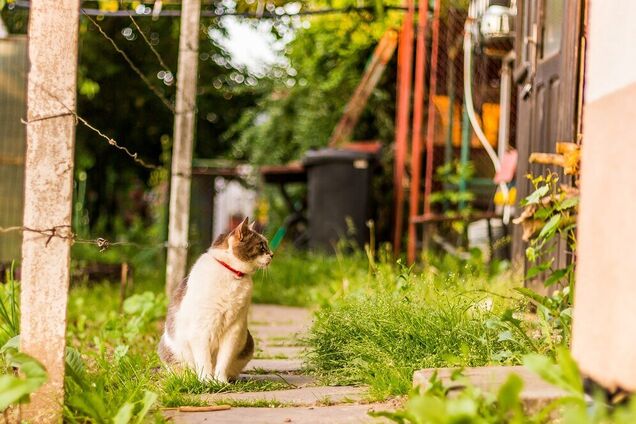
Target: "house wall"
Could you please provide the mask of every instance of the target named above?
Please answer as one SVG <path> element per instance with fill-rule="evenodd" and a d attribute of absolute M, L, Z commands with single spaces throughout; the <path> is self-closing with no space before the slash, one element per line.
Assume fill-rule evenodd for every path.
<path fill-rule="evenodd" d="M 636 390 L 636 251 L 634 244 L 636 239 L 636 50 L 632 47 L 636 39 L 636 3 L 632 0 L 615 0 L 610 7 L 602 0 L 589 0 L 589 23 L 583 128 L 581 198 L 578 231 L 577 287 L 575 297 L 572 351 L 584 374 L 610 388 L 621 387 L 632 391 Z"/>
<path fill-rule="evenodd" d="M 26 117 L 26 86 L 27 48 L 26 37 L 20 36 L 14 36 L 4 39 L 0 39 L 0 227 L 22 226 L 24 179 L 24 158 L 26 138 L 25 126 L 20 121 Z M 9 233 L 0 233 L 0 263 L 15 260 L 20 260 L 22 236 L 18 231 Z"/>

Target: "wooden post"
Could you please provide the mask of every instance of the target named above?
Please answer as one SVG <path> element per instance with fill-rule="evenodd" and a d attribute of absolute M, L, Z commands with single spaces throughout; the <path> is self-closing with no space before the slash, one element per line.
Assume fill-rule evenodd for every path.
<path fill-rule="evenodd" d="M 25 411 L 24 419 L 29 422 L 61 422 L 63 395 L 66 317 L 71 243 L 70 234 L 73 180 L 75 119 L 70 110 L 75 110 L 79 10 L 80 0 L 39 0 L 31 2 L 29 26 L 29 64 L 27 102 L 27 140 L 25 182 L 24 227 L 41 230 L 56 228 L 54 232 L 62 237 L 52 237 L 32 232 L 24 232 L 22 248 L 21 331 L 20 343 L 22 351 L 35 357 L 47 368 L 48 380 L 33 396 Z"/>
<path fill-rule="evenodd" d="M 177 81 L 176 108 L 174 127 L 174 140 L 172 158 L 168 243 L 166 277 L 166 290 L 169 296 L 173 288 L 185 277 L 187 257 L 188 231 L 191 189 L 191 167 L 195 125 L 196 121 L 196 96 L 198 60 L 200 9 L 200 0 L 183 0 L 182 5 Z"/>

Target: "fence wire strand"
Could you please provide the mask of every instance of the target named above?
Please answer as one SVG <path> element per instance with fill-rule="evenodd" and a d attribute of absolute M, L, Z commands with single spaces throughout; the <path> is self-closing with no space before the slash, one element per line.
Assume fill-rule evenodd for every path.
<path fill-rule="evenodd" d="M 89 129 L 97 134 L 108 142 L 108 144 L 122 151 L 140 165 L 147 169 L 160 169 L 163 167 L 149 163 L 139 157 L 138 153 L 133 153 L 126 147 L 121 145 L 114 139 L 105 134 L 82 117 L 75 111 L 68 106 L 60 99 L 39 83 L 35 83 L 40 89 L 67 110 L 67 112 L 43 117 L 37 117 L 27 120 L 22 120 L 22 124 L 28 124 L 44 120 L 51 119 L 63 116 L 73 116 L 76 120 L 76 122 L 80 122 Z"/>
<path fill-rule="evenodd" d="M 128 15 L 131 21 L 140 34 L 145 43 L 146 43 L 157 59 L 159 63 L 163 70 L 170 73 L 174 75 L 161 56 L 152 44 L 148 39 L 132 15 Z"/>
<path fill-rule="evenodd" d="M 93 245 L 99 248 L 99 252 L 103 252 L 112 247 L 118 246 L 129 247 L 134 247 L 145 250 L 154 249 L 167 248 L 171 246 L 166 242 L 151 244 L 143 244 L 134 242 L 120 241 L 111 241 L 103 237 L 93 238 L 80 238 L 70 230 L 71 225 L 61 225 L 44 229 L 40 229 L 23 226 L 0 227 L 0 234 L 19 232 L 27 232 L 41 235 L 47 237 L 46 247 L 54 237 L 56 238 L 69 241 L 73 244 L 80 244 Z"/>
<path fill-rule="evenodd" d="M 174 115 L 175 113 L 175 108 L 171 102 L 167 99 L 155 85 L 153 85 L 138 67 L 134 63 L 124 51 L 117 44 L 112 37 L 110 37 L 96 21 L 82 9 L 81 10 L 83 15 L 87 17 L 103 36 L 111 43 L 114 48 L 123 58 L 131 68 L 140 78 L 144 83 L 161 101 Z"/>

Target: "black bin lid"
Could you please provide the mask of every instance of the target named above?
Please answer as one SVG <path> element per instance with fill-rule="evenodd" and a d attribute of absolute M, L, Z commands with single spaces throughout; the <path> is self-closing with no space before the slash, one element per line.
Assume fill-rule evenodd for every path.
<path fill-rule="evenodd" d="M 348 150 L 331 148 L 325 148 L 318 150 L 308 150 L 302 160 L 304 166 L 308 167 L 330 163 L 343 162 L 352 163 L 358 160 L 363 160 L 372 161 L 376 159 L 377 155 L 373 153 Z"/>

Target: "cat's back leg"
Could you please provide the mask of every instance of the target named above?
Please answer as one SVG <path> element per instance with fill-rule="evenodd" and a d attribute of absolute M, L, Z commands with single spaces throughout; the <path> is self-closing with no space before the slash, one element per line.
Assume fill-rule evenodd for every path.
<path fill-rule="evenodd" d="M 254 340 L 249 330 L 245 330 L 247 331 L 247 335 L 245 343 L 242 349 L 239 351 L 234 360 L 231 364 L 228 371 L 228 377 L 232 379 L 236 379 L 240 373 L 242 371 L 252 358 L 254 354 L 255 345 Z"/>

